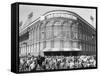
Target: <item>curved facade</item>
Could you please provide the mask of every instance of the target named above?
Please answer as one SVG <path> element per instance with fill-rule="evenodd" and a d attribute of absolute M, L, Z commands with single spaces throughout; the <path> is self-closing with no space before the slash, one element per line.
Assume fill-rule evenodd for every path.
<path fill-rule="evenodd" d="M 95 29 L 87 22 L 78 15 L 72 12 L 61 10 L 54 10 L 56 11 L 51 11 L 46 13 L 35 21 L 28 26 L 24 29 L 20 31 L 19 35 L 20 42 L 19 46 L 20 50 L 20 56 L 24 56 L 29 54 L 34 55 L 36 56 L 40 54 L 41 54 L 42 56 L 43 52 L 54 51 L 86 51 L 95 53 L 96 49 L 96 42 Z"/>

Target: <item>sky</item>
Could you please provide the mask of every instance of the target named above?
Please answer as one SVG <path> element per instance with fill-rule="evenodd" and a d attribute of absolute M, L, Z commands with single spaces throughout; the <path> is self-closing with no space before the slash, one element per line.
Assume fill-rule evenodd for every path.
<path fill-rule="evenodd" d="M 33 21 L 44 14 L 45 13 L 52 10 L 67 10 L 78 14 L 79 15 L 88 22 L 95 28 L 96 28 L 96 10 L 95 9 L 85 8 L 81 8 L 67 7 L 60 7 L 56 6 L 58 7 L 52 6 L 44 6 L 30 5 L 20 5 L 19 8 L 19 22 L 22 21 L 23 21 L 23 26 L 22 24 L 21 29 L 25 28 L 27 25 L 25 25 L 26 23 L 25 24 L 26 20 L 27 22 L 28 16 L 32 11 L 33 13 L 32 21 Z M 91 21 L 90 17 L 91 15 L 94 19 L 94 22 Z"/>

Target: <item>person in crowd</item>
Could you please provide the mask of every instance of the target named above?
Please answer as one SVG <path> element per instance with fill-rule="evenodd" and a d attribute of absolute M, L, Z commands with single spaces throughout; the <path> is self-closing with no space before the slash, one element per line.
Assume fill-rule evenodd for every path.
<path fill-rule="evenodd" d="M 77 56 L 44 56 L 44 57 L 39 55 L 38 57 L 30 56 L 20 58 L 20 63 L 19 70 L 22 71 L 29 71 L 44 70 L 50 70 L 63 69 L 67 69 L 80 68 L 95 67 L 96 65 L 96 60 L 95 56 L 89 56 L 85 55 Z"/>

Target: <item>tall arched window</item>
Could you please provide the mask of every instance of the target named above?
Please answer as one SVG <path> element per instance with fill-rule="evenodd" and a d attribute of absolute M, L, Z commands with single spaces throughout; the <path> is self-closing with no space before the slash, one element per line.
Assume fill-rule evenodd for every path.
<path fill-rule="evenodd" d="M 65 37 L 64 40 L 65 38 L 64 45 L 65 50 L 70 50 L 72 47 L 71 43 L 73 42 L 70 41 L 71 37 L 71 27 L 72 21 L 68 19 L 65 21 L 64 20 L 63 27 L 63 32 Z"/>
<path fill-rule="evenodd" d="M 52 38 L 52 29 L 53 21 L 49 21 L 46 25 L 46 39 L 48 39 Z"/>
<path fill-rule="evenodd" d="M 71 36 L 71 22 L 68 20 L 66 20 L 63 25 L 63 34 L 65 35 L 66 39 L 69 39 Z"/>
<path fill-rule="evenodd" d="M 37 40 L 38 42 L 39 40 L 39 31 L 40 31 L 38 26 L 36 31 L 37 37 L 36 36 Z"/>
<path fill-rule="evenodd" d="M 34 27 L 34 32 L 33 33 L 34 37 L 33 35 L 34 40 L 33 40 L 35 44 L 36 40 L 36 29 Z"/>
<path fill-rule="evenodd" d="M 60 48 L 61 45 L 60 44 L 60 39 L 58 40 L 59 37 L 61 37 L 61 30 L 62 20 L 57 20 L 56 22 L 55 20 L 54 27 L 54 46 L 55 50 L 61 49 Z"/>
<path fill-rule="evenodd" d="M 62 21 L 58 20 L 60 21 L 55 21 L 54 26 L 54 37 L 56 37 L 60 36 L 61 32 L 61 27 Z"/>
<path fill-rule="evenodd" d="M 41 26 L 40 31 L 41 29 L 40 34 L 40 39 L 43 40 L 44 40 L 45 36 L 45 25 L 43 24 L 39 25 Z"/>

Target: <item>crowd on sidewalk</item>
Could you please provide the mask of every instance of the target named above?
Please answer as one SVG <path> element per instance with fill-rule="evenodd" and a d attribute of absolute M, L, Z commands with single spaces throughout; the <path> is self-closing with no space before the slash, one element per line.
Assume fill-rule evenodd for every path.
<path fill-rule="evenodd" d="M 19 69 L 20 72 L 31 71 L 46 70 L 50 70 L 65 69 L 72 69 L 81 68 L 96 67 L 96 56 L 92 56 L 82 55 L 80 56 L 46 56 L 42 57 L 40 56 L 36 57 L 32 56 L 22 57 L 20 58 Z"/>

